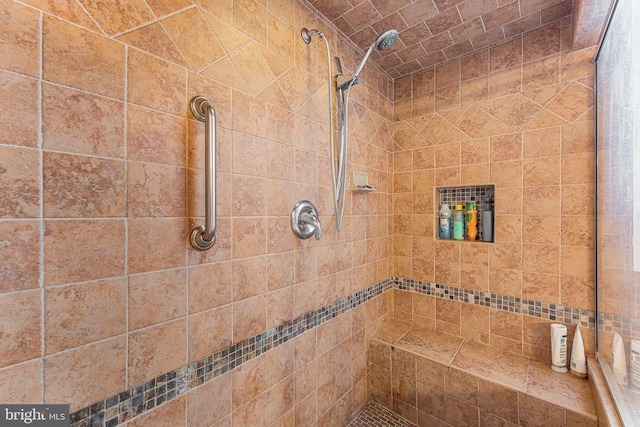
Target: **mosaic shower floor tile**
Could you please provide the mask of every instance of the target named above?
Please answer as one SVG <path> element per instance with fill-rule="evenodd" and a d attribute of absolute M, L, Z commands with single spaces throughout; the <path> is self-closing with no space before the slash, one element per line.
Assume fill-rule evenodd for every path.
<path fill-rule="evenodd" d="M 403 418 L 379 404 L 371 400 L 360 413 L 357 418 L 352 421 L 347 427 L 416 427 L 414 424 Z"/>

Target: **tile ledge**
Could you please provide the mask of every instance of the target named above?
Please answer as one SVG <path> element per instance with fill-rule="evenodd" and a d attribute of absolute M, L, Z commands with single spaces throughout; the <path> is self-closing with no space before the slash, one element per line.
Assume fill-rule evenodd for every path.
<path fill-rule="evenodd" d="M 529 387 L 531 376 L 530 374 L 532 361 L 535 361 L 531 357 L 510 352 L 494 347 L 463 338 L 454 336 L 443 332 L 400 321 L 393 319 L 375 333 L 371 338 L 377 341 L 413 354 L 417 356 L 445 366 L 454 369 L 456 369 L 477 377 L 482 380 L 497 384 L 552 404 L 560 407 L 568 411 L 575 413 L 593 420 L 598 420 L 594 396 L 592 388 L 589 388 L 591 399 L 587 404 L 590 410 L 583 410 L 585 407 L 585 401 L 575 399 L 576 404 L 571 404 L 555 400 L 551 397 L 541 397 L 538 393 L 532 394 Z M 510 384 L 504 382 L 498 381 L 494 378 L 482 375 L 458 366 L 454 365 L 456 360 L 465 344 L 467 348 L 471 348 L 480 346 L 490 353 L 500 354 L 509 357 L 516 357 L 526 361 L 526 383 L 524 391 Z M 391 341 L 385 334 L 377 334 L 395 322 L 396 326 L 402 324 L 410 327 L 401 335 L 404 336 L 415 327 L 425 329 L 436 332 L 444 338 L 450 337 L 452 341 L 456 341 L 461 340 L 459 347 L 450 363 L 445 363 L 419 353 L 410 348 L 406 348 L 399 342 L 400 338 Z M 588 380 L 575 377 L 568 373 L 566 375 L 554 373 L 550 368 L 547 373 L 549 378 L 558 375 L 562 375 L 562 380 L 570 382 L 587 382 Z M 588 363 L 592 364 L 597 363 L 594 358 L 589 358 Z M 565 401 L 573 399 L 570 396 L 562 395 Z M 546 371 L 538 370 L 537 374 L 543 373 Z M 616 423 L 611 426 L 618 426 Z"/>

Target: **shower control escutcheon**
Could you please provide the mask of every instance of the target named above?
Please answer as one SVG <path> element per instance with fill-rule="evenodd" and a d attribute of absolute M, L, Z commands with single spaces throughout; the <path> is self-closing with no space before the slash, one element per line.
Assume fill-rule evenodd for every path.
<path fill-rule="evenodd" d="M 291 214 L 291 225 L 293 232 L 298 238 L 307 239 L 315 234 L 316 241 L 321 238 L 321 224 L 318 216 L 316 207 L 311 202 L 306 200 L 302 200 L 295 205 Z"/>

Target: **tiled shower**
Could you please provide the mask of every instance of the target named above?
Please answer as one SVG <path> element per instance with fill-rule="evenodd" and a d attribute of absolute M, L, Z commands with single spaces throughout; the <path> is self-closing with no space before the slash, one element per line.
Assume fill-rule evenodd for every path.
<path fill-rule="evenodd" d="M 571 337 L 579 324 L 588 354 L 595 354 L 594 197 L 594 47 L 572 49 L 575 15 L 565 1 L 540 1 L 539 24 L 535 29 L 408 75 L 392 74 L 369 61 L 352 91 L 350 171 L 367 172 L 374 193 L 347 192 L 344 227 L 339 234 L 334 225 L 328 137 L 326 58 L 323 43 L 305 44 L 299 35 L 301 27 L 321 29 L 345 68 L 353 71 L 362 50 L 308 3 L 289 0 L 68 1 L 0 0 L 0 281 L 0 403 L 69 403 L 75 426 L 218 426 L 245 425 L 346 426 L 372 398 L 367 346 L 373 334 L 394 318 L 546 363 L 550 362 L 549 323 L 567 323 Z M 436 237 L 437 188 L 494 185 L 494 243 L 442 241 Z M 190 248 L 188 235 L 204 216 L 204 127 L 189 111 L 188 101 L 197 94 L 211 98 L 217 112 L 218 230 L 214 248 L 203 253 Z M 305 198 L 317 205 L 323 227 L 322 239 L 299 240 L 292 234 L 288 217 L 295 203 Z"/>

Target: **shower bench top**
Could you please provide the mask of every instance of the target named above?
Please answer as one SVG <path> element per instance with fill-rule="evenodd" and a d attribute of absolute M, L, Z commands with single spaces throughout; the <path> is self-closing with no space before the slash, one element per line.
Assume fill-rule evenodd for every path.
<path fill-rule="evenodd" d="M 494 383 L 523 394 L 534 397 L 578 414 L 592 420 L 596 420 L 596 409 L 588 381 L 574 376 L 568 373 L 562 374 L 552 371 L 549 365 L 526 356 L 510 352 L 435 330 L 397 320 L 392 320 L 371 336 L 370 360 L 385 360 L 388 352 L 396 349 L 411 353 L 421 359 L 422 367 L 431 370 L 428 365 L 435 366 L 442 365 L 446 368 L 461 371 L 489 382 Z"/>

